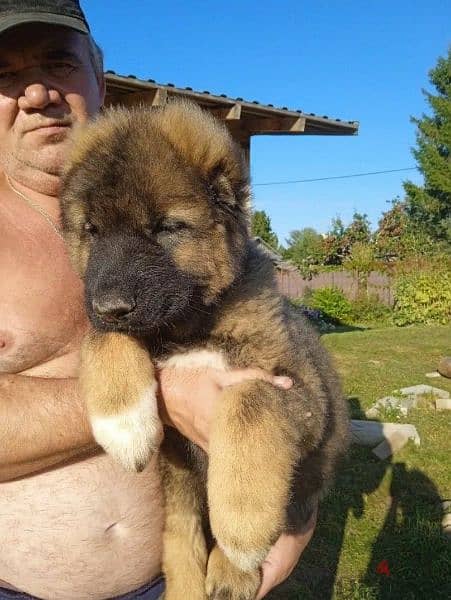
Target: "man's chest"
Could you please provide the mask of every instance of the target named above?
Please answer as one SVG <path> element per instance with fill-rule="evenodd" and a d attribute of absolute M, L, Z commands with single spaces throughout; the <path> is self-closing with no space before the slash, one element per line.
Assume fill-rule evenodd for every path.
<path fill-rule="evenodd" d="M 53 232 L 46 229 L 44 224 L 32 230 L 28 227 L 24 227 L 5 218 L 0 220 L 0 372 L 19 372 L 41 363 L 62 352 L 73 340 L 85 322 L 82 284 L 70 266 L 63 241 Z"/>

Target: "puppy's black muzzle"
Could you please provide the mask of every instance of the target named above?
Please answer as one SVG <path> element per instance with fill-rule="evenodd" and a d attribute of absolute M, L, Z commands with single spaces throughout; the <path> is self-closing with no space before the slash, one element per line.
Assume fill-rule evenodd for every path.
<path fill-rule="evenodd" d="M 130 317 L 130 313 L 132 313 L 136 306 L 136 301 L 132 298 L 126 298 L 124 294 L 118 291 L 111 291 L 110 293 L 92 300 L 92 306 L 97 316 L 107 322 L 113 323 L 117 321 L 122 321 Z"/>
<path fill-rule="evenodd" d="M 94 327 L 106 331 L 123 331 L 144 334 L 162 326 L 170 326 L 172 322 L 188 314 L 194 307 L 197 285 L 190 275 L 179 270 L 168 253 L 156 245 L 138 236 L 111 236 L 93 241 L 85 277 L 85 290 L 88 315 Z"/>

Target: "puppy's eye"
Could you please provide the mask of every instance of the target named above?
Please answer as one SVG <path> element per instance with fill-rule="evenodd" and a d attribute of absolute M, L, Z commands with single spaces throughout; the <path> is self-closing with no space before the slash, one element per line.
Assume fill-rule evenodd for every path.
<path fill-rule="evenodd" d="M 180 221 L 166 221 L 168 222 L 163 222 L 159 224 L 159 225 L 156 229 L 156 233 L 175 233 L 188 230 L 189 226 L 188 224 Z"/>
<path fill-rule="evenodd" d="M 84 230 L 89 236 L 93 236 L 97 234 L 99 232 L 98 231 L 97 227 L 90 222 L 86 222 L 84 225 Z"/>

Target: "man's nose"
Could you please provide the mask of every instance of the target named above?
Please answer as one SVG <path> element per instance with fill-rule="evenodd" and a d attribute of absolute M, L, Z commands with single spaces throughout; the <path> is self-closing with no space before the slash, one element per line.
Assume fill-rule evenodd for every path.
<path fill-rule="evenodd" d="M 60 92 L 48 86 L 45 83 L 35 82 L 26 85 L 18 99 L 18 105 L 21 110 L 43 109 L 52 104 L 59 104 L 63 101 Z"/>

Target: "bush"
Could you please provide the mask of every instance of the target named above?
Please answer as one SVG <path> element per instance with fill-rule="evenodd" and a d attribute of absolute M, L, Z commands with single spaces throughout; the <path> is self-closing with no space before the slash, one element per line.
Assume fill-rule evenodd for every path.
<path fill-rule="evenodd" d="M 381 303 L 377 297 L 378 296 L 371 296 L 367 298 L 362 298 L 351 302 L 351 312 L 350 317 L 353 323 L 360 324 L 366 323 L 367 324 L 389 324 L 391 320 L 392 310 L 387 306 Z"/>
<path fill-rule="evenodd" d="M 396 280 L 394 293 L 395 297 L 393 320 L 396 325 L 402 326 L 417 323 L 428 323 L 437 322 L 445 324 L 451 320 L 451 277 L 450 272 L 443 270 L 432 272 L 405 273 Z"/>
<path fill-rule="evenodd" d="M 300 298 L 292 299 L 289 300 L 292 306 L 311 322 L 316 329 L 321 333 L 326 333 L 334 330 L 335 326 L 326 318 L 320 310 L 311 307 L 304 304 L 304 300 Z"/>
<path fill-rule="evenodd" d="M 318 310 L 327 318 L 333 322 L 348 322 L 351 314 L 351 304 L 340 289 L 333 287 L 326 287 L 311 291 L 313 292 L 306 298 L 306 304 L 311 307 Z"/>

